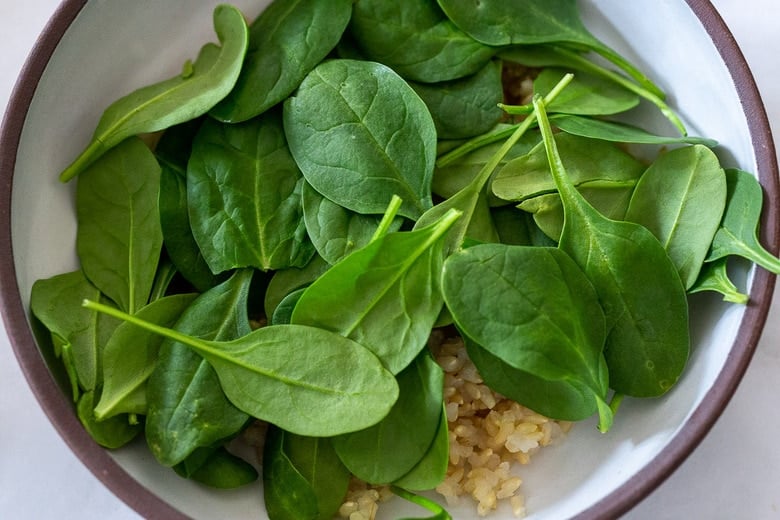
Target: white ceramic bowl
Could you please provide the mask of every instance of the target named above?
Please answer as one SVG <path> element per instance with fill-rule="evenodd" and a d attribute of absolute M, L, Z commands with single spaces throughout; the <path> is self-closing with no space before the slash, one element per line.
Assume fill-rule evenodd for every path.
<path fill-rule="evenodd" d="M 0 274 L 2 305 L 7 329 L 23 370 L 47 415 L 77 455 L 109 488 L 146 518 L 263 518 L 260 485 L 238 491 L 210 491 L 175 476 L 155 462 L 142 442 L 111 453 L 98 447 L 81 428 L 67 396 L 50 373 L 30 327 L 28 304 L 33 281 L 76 268 L 72 187 L 59 184 L 57 176 L 87 142 L 103 109 L 121 94 L 177 73 L 185 60 L 192 57 L 202 42 L 214 39 L 210 16 L 218 0 L 174 0 L 139 2 L 65 0 L 48 26 L 27 63 L 11 101 L 0 140 Z M 577 425 L 563 443 L 540 452 L 522 472 L 529 519 L 604 518 L 617 516 L 632 507 L 670 474 L 707 433 L 734 391 L 752 355 L 768 311 L 775 279 L 762 270 L 743 272 L 751 299 L 749 306 L 726 305 L 706 296 L 695 299 L 693 326 L 694 349 L 682 382 L 660 401 L 625 400 L 612 430 L 604 436 L 589 422 Z M 733 39 L 712 5 L 707 0 L 580 0 L 586 26 L 641 67 L 668 92 L 670 103 L 679 110 L 692 133 L 720 141 L 718 152 L 725 165 L 756 172 L 767 193 L 762 230 L 763 242 L 775 251 L 778 240 L 778 184 L 774 150 L 766 117 L 750 72 Z M 251 19 L 263 9 L 266 0 L 233 0 Z M 398 504 L 384 506 L 380 518 L 392 518 L 415 511 Z M 669 131 L 656 114 L 650 111 L 645 126 Z M 475 516 L 472 504 L 452 511 L 458 519 Z M 510 519 L 510 512 L 501 510 L 492 517 L 497 520 Z"/>

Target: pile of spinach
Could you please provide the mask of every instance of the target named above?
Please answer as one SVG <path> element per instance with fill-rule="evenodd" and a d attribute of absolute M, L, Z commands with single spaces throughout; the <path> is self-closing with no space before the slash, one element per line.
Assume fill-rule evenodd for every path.
<path fill-rule="evenodd" d="M 481 1 L 479 7 L 449 0 L 275 0 L 249 27 L 237 8 L 221 4 L 213 13 L 219 45 L 210 43 L 175 77 L 128 94 L 107 108 L 87 149 L 60 175 L 63 182 L 75 178 L 79 269 L 34 283 L 31 310 L 48 331 L 68 379 L 79 418 L 98 444 L 117 449 L 142 433 L 157 460 L 183 476 L 216 487 L 237 487 L 259 478 L 254 466 L 229 451 L 230 442 L 257 418 L 270 423 L 262 467 L 267 511 L 275 519 L 327 519 L 338 509 L 352 475 L 374 484 L 391 484 L 398 495 L 429 508 L 438 519 L 449 517 L 439 506 L 413 493 L 437 487 L 448 469 L 448 429 L 443 407 L 443 374 L 426 345 L 432 328 L 455 326 L 488 386 L 551 418 L 576 421 L 598 414 L 600 430 L 608 431 L 623 396 L 650 397 L 665 394 L 683 374 L 689 351 L 688 293 L 718 290 L 728 302 L 748 301 L 728 277 L 727 259 L 738 255 L 778 273 L 780 262 L 756 240 L 763 189 L 749 172 L 722 169 L 710 140 L 689 136 L 655 84 L 581 25 L 574 0 Z M 680 135 L 663 137 L 609 118 L 647 102 L 656 105 Z M 504 106 L 503 70 L 520 65 L 535 77 L 533 104 Z M 627 148 L 669 146 L 649 165 L 629 153 Z M 622 69 L 618 73 L 589 59 L 592 50 Z M 162 131 L 153 150 L 137 136 Z"/>

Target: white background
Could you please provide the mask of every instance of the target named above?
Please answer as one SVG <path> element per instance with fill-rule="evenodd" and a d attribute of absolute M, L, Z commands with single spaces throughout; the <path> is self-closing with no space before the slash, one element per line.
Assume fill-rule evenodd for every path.
<path fill-rule="evenodd" d="M 715 427 L 695 452 L 663 485 L 625 517 L 632 520 L 695 519 L 780 519 L 780 388 L 780 291 L 776 291 L 774 305 L 756 355 L 738 391 Z M 137 520 L 138 516 L 109 492 L 69 451 L 37 404 L 19 368 L 4 331 L 0 323 L 0 518 L 17 519 Z M 772 123 L 780 136 L 780 32 L 780 11 L 776 0 L 712 0 L 734 34 L 754 73 Z M 37 36 L 57 6 L 58 0 L 0 0 L 0 34 L 4 43 L 0 55 L 0 108 L 6 106 L 15 80 Z"/>

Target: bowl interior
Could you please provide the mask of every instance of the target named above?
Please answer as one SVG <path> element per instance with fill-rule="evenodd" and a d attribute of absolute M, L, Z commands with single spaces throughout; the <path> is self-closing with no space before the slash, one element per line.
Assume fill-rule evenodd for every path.
<path fill-rule="evenodd" d="M 179 72 L 182 63 L 196 53 L 202 42 L 214 40 L 210 17 L 217 0 L 193 3 L 186 0 L 157 1 L 153 9 L 143 2 L 88 2 L 68 29 L 49 62 L 32 101 L 21 136 L 13 182 L 11 217 L 14 264 L 22 304 L 26 310 L 33 281 L 76 268 L 73 186 L 60 184 L 56 176 L 86 144 L 103 109 L 120 95 Z M 760 329 L 762 319 L 741 306 L 723 304 L 708 296 L 691 298 L 694 349 L 682 382 L 663 399 L 648 401 L 625 399 L 612 430 L 606 436 L 597 432 L 594 420 L 577 424 L 563 442 L 539 452 L 528 467 L 519 468 L 530 519 L 555 519 L 576 515 L 607 497 L 629 493 L 627 482 L 641 474 L 639 496 L 617 501 L 622 509 L 646 492 L 672 469 L 714 418 L 710 407 L 703 417 L 697 409 L 712 396 L 715 385 L 733 385 L 742 373 L 732 368 L 725 374 L 723 366 L 748 360 L 753 345 L 736 339 L 747 329 Z M 639 65 L 668 92 L 671 105 L 680 111 L 692 134 L 716 138 L 722 145 L 717 151 L 724 164 L 758 173 L 760 167 L 753 146 L 750 124 L 730 71 L 700 20 L 686 1 L 623 0 L 580 1 L 586 24 L 593 32 Z M 258 510 L 264 510 L 259 486 L 232 492 L 209 491 L 177 477 L 156 463 L 142 442 L 109 454 L 117 465 L 148 490 L 183 513 L 196 518 L 258 518 Z M 643 110 L 643 126 L 669 135 L 673 130 L 651 110 Z M 232 0 L 252 20 L 268 2 L 261 0 Z M 384 506 L 379 518 L 395 518 L 403 511 L 411 515 L 415 510 L 400 504 Z M 746 268 L 738 274 L 741 284 L 768 283 L 764 276 Z M 473 518 L 474 506 L 465 503 L 450 510 L 459 518 Z M 101 449 L 94 446 L 79 453 L 97 475 L 99 469 L 89 458 Z M 771 292 L 765 291 L 757 305 L 766 307 Z M 493 519 L 513 518 L 508 510 L 501 510 Z M 711 6 L 700 1 L 698 10 L 714 14 Z M 109 476 L 105 480 L 114 491 L 119 484 Z M 15 345 L 32 347 L 24 341 L 14 337 Z M 761 180 L 774 183 L 774 177 Z"/>

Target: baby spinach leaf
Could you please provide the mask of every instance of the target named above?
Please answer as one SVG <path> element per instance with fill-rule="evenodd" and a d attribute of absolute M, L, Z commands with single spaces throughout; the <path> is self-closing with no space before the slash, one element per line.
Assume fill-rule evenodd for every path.
<path fill-rule="evenodd" d="M 183 277 L 199 291 L 203 292 L 216 285 L 224 278 L 213 274 L 200 251 L 192 232 L 188 210 L 186 180 L 188 163 L 191 152 L 192 142 L 202 122 L 197 120 L 170 128 L 163 134 L 155 150 L 155 154 L 161 166 L 160 189 L 159 201 L 161 226 L 165 249 L 171 260 Z"/>
<path fill-rule="evenodd" d="M 381 0 L 362 0 L 355 3 L 349 28 L 351 36 L 367 59 L 384 63 L 404 77 L 414 81 L 432 83 L 451 80 L 472 74 L 481 69 L 491 58 L 496 51 L 476 41 L 458 29 L 451 21 L 447 19 L 437 5 L 432 0 L 400 0 L 392 2 Z"/>
<path fill-rule="evenodd" d="M 177 474 L 213 488 L 222 489 L 234 489 L 251 483 L 257 480 L 258 472 L 251 464 L 227 451 L 223 446 L 212 451 L 197 467 L 188 470 L 181 464 L 174 467 Z"/>
<path fill-rule="evenodd" d="M 318 192 L 339 205 L 359 213 L 382 214 L 394 194 L 405 200 L 399 215 L 415 219 L 432 205 L 430 186 L 436 151 L 436 130 L 428 109 L 409 85 L 388 67 L 377 63 L 348 60 L 330 60 L 322 63 L 307 76 L 294 96 L 286 101 L 284 107 L 284 126 L 292 154 L 306 179 Z"/>
<path fill-rule="evenodd" d="M 234 341 L 216 341 L 204 340 L 149 323 L 115 309 L 87 300 L 84 307 L 114 316 L 188 346 L 207 360 L 216 371 L 224 392 L 235 406 L 252 416 L 276 424 L 287 431 L 310 436 L 332 436 L 366 428 L 378 422 L 388 413 L 398 396 L 398 388 L 395 379 L 382 365 L 378 358 L 362 345 L 332 332 L 302 325 L 281 325 L 264 327 Z"/>
<path fill-rule="evenodd" d="M 266 270 L 306 265 L 314 251 L 307 238 L 301 207 L 302 176 L 289 152 L 283 131 L 280 110 L 274 110 L 245 123 L 230 125 L 211 120 L 204 123 L 195 140 L 187 174 L 187 196 L 193 234 L 207 263 L 215 273 L 241 267 L 253 267 Z"/>
<path fill-rule="evenodd" d="M 298 301 L 292 316 L 292 323 L 317 327 L 338 333 L 363 345 L 379 357 L 390 372 L 396 374 L 405 368 L 425 346 L 432 327 L 442 308 L 439 279 L 442 258 L 443 238 L 458 216 L 450 211 L 446 216 L 427 227 L 409 232 L 390 233 L 378 238 L 332 267 L 309 286 Z"/>
<path fill-rule="evenodd" d="M 596 289 L 607 320 L 607 336 L 604 353 L 609 369 L 610 386 L 618 393 L 638 397 L 658 396 L 669 390 L 679 378 L 687 361 L 689 350 L 688 307 L 684 288 L 676 268 L 661 244 L 646 228 L 635 223 L 614 221 L 602 216 L 579 193 L 566 172 L 541 99 L 535 96 L 534 103 L 552 174 L 563 202 L 565 217 L 559 247 L 570 255 L 586 274 Z"/>
<path fill-rule="evenodd" d="M 748 172 L 737 169 L 726 169 L 727 187 L 727 201 L 722 221 L 713 239 L 712 245 L 706 260 L 713 261 L 731 255 L 741 256 L 776 274 L 780 274 L 780 260 L 762 246 L 758 237 L 758 230 L 763 202 L 763 189 L 755 177 Z"/>
<path fill-rule="evenodd" d="M 204 114 L 229 93 L 237 80 L 248 44 L 248 29 L 242 13 L 235 7 L 224 4 L 216 7 L 214 11 L 214 27 L 222 47 L 209 43 L 202 48 L 197 59 L 192 65 L 192 74 L 184 75 L 180 74 L 168 80 L 139 89 L 118 100 L 106 109 L 99 122 L 91 142 L 76 160 L 61 173 L 60 180 L 64 182 L 76 176 L 103 154 L 129 137 L 135 135 L 154 132 L 194 119 Z"/>
<path fill-rule="evenodd" d="M 723 301 L 741 304 L 747 304 L 749 300 L 749 295 L 740 292 L 729 277 L 727 266 L 728 261 L 728 257 L 724 257 L 710 262 L 706 262 L 703 266 L 696 281 L 688 290 L 689 294 L 708 291 L 712 291 L 717 292 L 723 295 Z"/>
<path fill-rule="evenodd" d="M 439 139 L 458 139 L 470 137 L 486 132 L 495 126 L 502 117 L 502 112 L 498 105 L 503 99 L 503 91 L 501 75 L 501 64 L 497 61 L 492 61 L 474 74 L 460 79 L 436 83 L 409 83 L 425 103 L 432 115 Z"/>
<path fill-rule="evenodd" d="M 316 502 L 318 507 L 318 520 L 332 520 L 343 503 L 348 488 L 351 476 L 347 469 L 340 460 L 329 438 L 305 437 L 286 432 L 273 428 L 272 435 L 283 435 L 282 448 L 292 464 L 307 481 L 317 498 Z"/>
<path fill-rule="evenodd" d="M 285 452 L 283 443 L 286 432 L 278 428 L 270 427 L 266 436 L 263 455 L 263 491 L 266 510 L 270 518 L 277 520 L 318 520 L 319 516 L 318 498 L 309 482 L 298 470 Z"/>
<path fill-rule="evenodd" d="M 589 59 L 575 51 L 556 45 L 542 44 L 540 45 L 519 45 L 504 49 L 500 52 L 500 57 L 505 60 L 523 64 L 532 67 L 561 67 L 585 72 L 602 77 L 638 95 L 656 106 L 663 115 L 683 136 L 688 135 L 685 126 L 672 108 L 665 102 L 663 93 L 649 85 L 642 86 L 631 81 L 624 76 L 604 67 L 595 61 Z"/>
<path fill-rule="evenodd" d="M 166 340 L 160 348 L 159 359 L 148 383 L 148 410 L 145 431 L 150 450 L 162 465 L 172 466 L 182 461 L 198 448 L 207 446 L 233 435 L 245 425 L 249 418 L 247 414 L 237 409 L 223 394 L 216 372 L 200 355 L 181 343 Z M 251 333 L 247 313 L 248 295 L 253 273 L 249 268 L 237 271 L 226 281 L 198 297 L 181 315 L 173 327 L 179 332 L 203 339 L 225 341 L 237 339 Z"/>
<path fill-rule="evenodd" d="M 86 299 L 101 300 L 101 293 L 84 276 L 80 270 L 36 281 L 31 288 L 30 305 L 32 313 L 50 332 L 56 349 L 55 353 L 60 357 L 67 356 L 66 367 L 73 370 L 68 370 L 74 401 L 78 400 L 80 389 L 87 391 L 95 390 L 102 382 L 101 361 L 103 346 L 120 322 L 110 317 L 95 314 L 80 307 L 80 302 Z"/>
<path fill-rule="evenodd" d="M 534 221 L 533 216 L 529 213 L 518 209 L 512 206 L 504 206 L 491 209 L 492 219 L 501 243 L 509 245 L 527 245 L 555 247 L 557 243 L 551 239 L 544 233 Z"/>
<path fill-rule="evenodd" d="M 394 485 L 408 490 L 419 491 L 433 489 L 445 479 L 449 463 L 449 432 L 446 412 L 442 405 L 441 415 L 434 439 L 422 459 L 413 467 L 411 471 L 395 481 Z"/>
<path fill-rule="evenodd" d="M 141 330 L 129 323 L 120 323 L 105 345 L 103 352 L 102 367 L 104 383 L 100 397 L 94 411 L 97 419 L 102 420 L 121 413 L 133 413 L 145 415 L 147 411 L 146 399 L 138 399 L 137 392 L 144 392 L 148 379 L 157 364 L 157 358 L 163 338 L 147 331 Z M 163 326 L 172 326 L 184 310 L 196 298 L 192 293 L 165 297 L 142 308 L 136 314 L 139 318 Z"/>
<path fill-rule="evenodd" d="M 455 0 L 437 0 L 449 19 L 462 30 L 478 41 L 491 46 L 523 45 L 547 43 L 568 45 L 573 48 L 587 48 L 597 53 L 622 69 L 648 90 L 661 97 L 663 92 L 655 85 L 635 66 L 615 51 L 592 35 L 581 21 L 576 0 L 523 0 L 520 4 L 503 0 L 483 0 L 478 3 Z"/>
<path fill-rule="evenodd" d="M 302 194 L 303 213 L 307 231 L 310 238 L 320 256 L 330 264 L 335 264 L 352 252 L 363 247 L 369 243 L 382 217 L 378 215 L 365 215 L 353 212 L 331 201 L 320 194 L 307 183 L 304 183 Z M 402 218 L 396 218 L 392 230 L 398 230 L 403 222 Z"/>
<path fill-rule="evenodd" d="M 287 324 L 291 323 L 292 314 L 297 303 L 305 290 L 305 286 L 304 288 L 297 289 L 285 296 L 275 309 L 270 320 L 270 324 L 277 325 Z"/>
<path fill-rule="evenodd" d="M 96 420 L 93 410 L 98 396 L 95 390 L 90 390 L 81 395 L 77 405 L 77 414 L 81 423 L 96 443 L 108 449 L 118 449 L 133 440 L 143 429 L 141 423 L 132 423 L 127 414 L 119 415 L 100 421 Z"/>
<path fill-rule="evenodd" d="M 509 377 L 501 363 L 505 363 L 525 382 L 542 381 L 541 388 L 518 389 L 513 383 L 514 396 L 529 400 L 528 407 L 541 407 L 553 417 L 570 417 L 580 419 L 604 410 L 609 378 L 603 352 L 606 331 L 604 314 L 598 302 L 597 293 L 583 272 L 567 254 L 555 248 L 486 244 L 468 248 L 449 257 L 444 264 L 442 286 L 447 307 L 460 331 L 496 358 L 483 357 L 482 369 L 494 369 L 482 373 L 485 379 L 500 383 Z M 600 416 L 600 430 L 606 431 L 613 420 L 609 414 Z M 480 280 L 477 285 L 470 280 Z"/>
<path fill-rule="evenodd" d="M 613 143 L 566 134 L 556 135 L 556 142 L 559 153 L 568 175 L 575 186 L 598 182 L 608 183 L 612 186 L 622 186 L 628 188 L 630 192 L 645 169 L 645 165 Z M 556 185 L 550 174 L 550 167 L 547 160 L 544 143 L 539 143 L 526 155 L 514 159 L 503 166 L 493 179 L 492 188 L 495 195 L 504 200 L 521 202 L 527 199 L 556 191 Z"/>
<path fill-rule="evenodd" d="M 249 45 L 240 75 L 231 93 L 210 111 L 210 115 L 224 122 L 243 122 L 259 115 L 286 98 L 297 88 L 303 79 L 316 65 L 320 63 L 337 44 L 351 17 L 353 0 L 277 0 L 270 3 L 249 28 Z"/>
<path fill-rule="evenodd" d="M 76 195 L 76 210 L 78 222 L 76 249 L 85 275 L 102 292 L 128 313 L 135 313 L 148 302 L 162 248 L 162 239 L 158 203 L 160 168 L 153 154 L 139 138 L 130 138 L 104 155 L 83 172 L 79 179 Z"/>
<path fill-rule="evenodd" d="M 695 282 L 722 218 L 726 202 L 727 183 L 725 175 L 718 159 L 710 149 L 701 144 L 669 151 L 659 156 L 641 177 L 635 189 L 625 219 L 647 227 L 659 240 L 676 266 L 686 289 L 690 288 Z"/>
<path fill-rule="evenodd" d="M 606 79 L 588 73 L 578 72 L 571 83 L 549 106 L 549 112 L 584 115 L 608 115 L 624 112 L 633 108 L 639 104 L 639 96 Z M 549 93 L 567 72 L 562 69 L 547 68 L 540 72 L 534 82 L 534 92 L 543 95 Z M 508 113 L 513 114 L 513 110 L 505 109 Z"/>
<path fill-rule="evenodd" d="M 379 484 L 392 482 L 407 474 L 418 464 L 428 451 L 439 427 L 442 411 L 444 376 L 443 371 L 427 352 L 423 352 L 405 369 L 398 374 L 397 379 L 400 391 L 398 400 L 385 418 L 372 427 L 333 438 L 333 446 L 340 459 L 353 475 L 368 483 Z"/>
<path fill-rule="evenodd" d="M 551 122 L 558 128 L 567 133 L 584 137 L 620 143 L 628 143 L 662 145 L 667 144 L 699 144 L 711 147 L 717 146 L 717 141 L 707 138 L 691 136 L 671 137 L 655 135 L 638 127 L 624 123 L 567 114 L 555 114 L 550 116 Z"/>
<path fill-rule="evenodd" d="M 264 310 L 267 317 L 273 316 L 278 305 L 291 293 L 297 290 L 308 286 L 322 274 L 330 268 L 330 264 L 320 256 L 315 254 L 311 261 L 305 266 L 301 268 L 294 267 L 276 271 L 271 278 L 266 289 L 264 300 Z"/>

